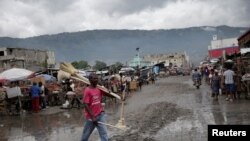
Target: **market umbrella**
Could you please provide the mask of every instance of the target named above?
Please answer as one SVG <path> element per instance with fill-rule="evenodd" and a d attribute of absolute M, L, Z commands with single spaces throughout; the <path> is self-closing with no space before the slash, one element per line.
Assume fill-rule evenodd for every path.
<path fill-rule="evenodd" d="M 227 63 L 233 63 L 233 60 L 227 59 L 229 60 L 224 61 Z"/>
<path fill-rule="evenodd" d="M 34 76 L 34 72 L 32 72 L 32 71 L 20 68 L 13 68 L 8 70 L 7 70 L 1 73 L 0 76 L 0 80 L 15 81 L 22 80 L 30 78 Z"/>
<path fill-rule="evenodd" d="M 55 81 L 56 79 L 56 78 L 50 75 L 46 74 L 41 74 L 36 77 L 43 77 L 45 81 Z"/>

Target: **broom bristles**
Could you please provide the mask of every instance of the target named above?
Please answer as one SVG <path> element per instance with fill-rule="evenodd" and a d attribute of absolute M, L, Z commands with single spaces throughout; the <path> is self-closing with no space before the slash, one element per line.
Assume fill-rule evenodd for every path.
<path fill-rule="evenodd" d="M 69 79 L 71 75 L 68 73 L 62 70 L 59 70 L 58 73 L 57 77 L 59 82 L 60 82 L 64 79 Z"/>
<path fill-rule="evenodd" d="M 60 68 L 60 72 L 59 70 L 58 76 L 61 77 L 57 79 L 59 80 L 60 78 L 60 80 L 64 78 L 70 78 L 75 79 L 79 81 L 81 81 L 87 84 L 90 84 L 89 79 L 86 78 L 76 73 L 79 72 L 69 63 L 61 63 Z M 105 92 L 118 99 L 121 99 L 120 96 L 114 93 L 108 92 L 110 91 L 106 88 L 99 85 L 97 85 L 97 88 Z"/>
<path fill-rule="evenodd" d="M 77 71 L 72 65 L 65 63 L 61 63 L 60 68 L 60 70 L 62 70 L 71 74 L 75 74 Z"/>
<path fill-rule="evenodd" d="M 111 92 L 106 88 L 102 86 L 98 85 L 97 84 L 97 88 L 102 91 L 108 94 L 109 94 L 109 95 L 121 100 L 121 97 L 118 95 L 112 92 Z M 88 79 L 83 79 L 83 77 L 70 76 L 72 77 L 70 78 L 86 83 L 84 84 L 89 84 L 90 86 L 90 83 Z"/>

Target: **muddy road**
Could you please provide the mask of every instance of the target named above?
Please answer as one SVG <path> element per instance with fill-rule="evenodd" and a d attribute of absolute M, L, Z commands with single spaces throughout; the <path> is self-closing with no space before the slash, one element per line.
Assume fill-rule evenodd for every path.
<path fill-rule="evenodd" d="M 185 141 L 207 141 L 207 124 L 250 124 L 250 113 L 249 111 L 250 101 L 242 99 L 231 102 L 224 101 L 224 96 L 220 96 L 218 101 L 213 100 L 210 96 L 210 90 L 207 85 L 202 85 L 200 89 L 196 89 L 192 84 L 190 77 L 186 76 L 174 76 L 172 77 L 157 79 L 156 84 L 152 84 L 144 86 L 141 91 L 134 92 L 126 99 L 125 106 L 125 121 L 128 128 L 125 132 L 112 128 L 108 127 L 109 136 L 111 141 Z M 0 116 L 0 141 L 17 141 L 21 140 L 30 141 L 52 141 L 56 140 L 67 141 L 69 140 L 76 141 L 80 140 L 84 120 L 80 109 L 62 110 L 57 107 L 51 107 L 37 114 L 26 114 L 20 117 L 18 116 Z M 110 104 L 110 103 L 105 106 L 106 112 L 106 119 L 108 123 L 115 125 L 119 119 L 120 104 Z M 91 136 L 89 141 L 98 141 L 98 132 L 95 130 Z"/>

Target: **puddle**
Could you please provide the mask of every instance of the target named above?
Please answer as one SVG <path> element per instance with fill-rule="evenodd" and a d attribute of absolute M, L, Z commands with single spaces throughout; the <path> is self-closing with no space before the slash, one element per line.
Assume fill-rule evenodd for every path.
<path fill-rule="evenodd" d="M 171 141 L 191 140 L 196 139 L 200 141 L 199 139 L 201 139 L 201 135 L 204 134 L 203 131 L 204 130 L 201 123 L 197 120 L 189 120 L 181 118 L 178 118 L 176 121 L 169 124 L 160 130 L 154 137 L 155 140 L 164 141 L 168 140 Z"/>

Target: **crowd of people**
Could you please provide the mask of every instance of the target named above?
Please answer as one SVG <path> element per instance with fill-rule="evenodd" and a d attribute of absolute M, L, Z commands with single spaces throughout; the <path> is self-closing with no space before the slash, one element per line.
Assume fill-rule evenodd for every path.
<path fill-rule="evenodd" d="M 25 89 L 17 82 L 11 82 L 9 85 L 1 86 L 2 90 L 6 92 L 6 90 L 9 86 L 9 88 L 16 87 L 22 91 L 21 101 L 16 97 L 12 98 L 8 98 L 7 93 L 5 94 L 6 96 L 5 101 L 6 99 L 8 113 L 20 113 L 20 109 L 31 111 L 36 113 L 47 108 L 51 106 L 62 106 L 62 108 L 72 108 L 76 107 L 78 108 L 82 107 L 81 99 L 83 98 L 82 94 L 87 85 L 79 81 L 70 79 L 66 79 L 61 82 L 54 82 L 57 86 L 57 90 L 49 88 L 49 84 L 42 82 L 31 82 L 31 85 L 25 85 Z M 148 73 L 143 75 L 135 72 L 127 72 L 118 74 L 98 75 L 99 80 L 98 84 L 104 86 L 110 91 L 121 95 L 124 90 L 127 96 L 131 95 L 132 91 L 141 90 L 144 84 L 149 84 L 150 82 L 155 83 L 155 75 L 150 70 Z M 103 101 L 112 101 L 117 102 L 112 99 L 105 99 L 104 97 Z M 13 105 L 16 107 L 13 109 Z M 22 102 L 22 104 L 19 103 Z"/>
<path fill-rule="evenodd" d="M 210 68 L 206 66 L 205 67 L 195 68 L 195 69 L 192 73 L 192 78 L 193 80 L 197 78 L 202 82 L 203 79 L 204 81 L 204 83 L 210 85 L 211 89 L 211 95 L 215 100 L 219 100 L 218 99 L 219 94 L 225 94 L 226 96 L 225 100 L 228 101 L 233 101 L 236 99 L 240 98 L 241 90 L 243 89 L 239 86 L 243 86 L 239 83 L 241 83 L 239 75 L 237 75 L 233 69 L 233 65 L 231 64 L 226 64 L 223 69 L 218 69 L 218 67 L 212 67 Z"/>

